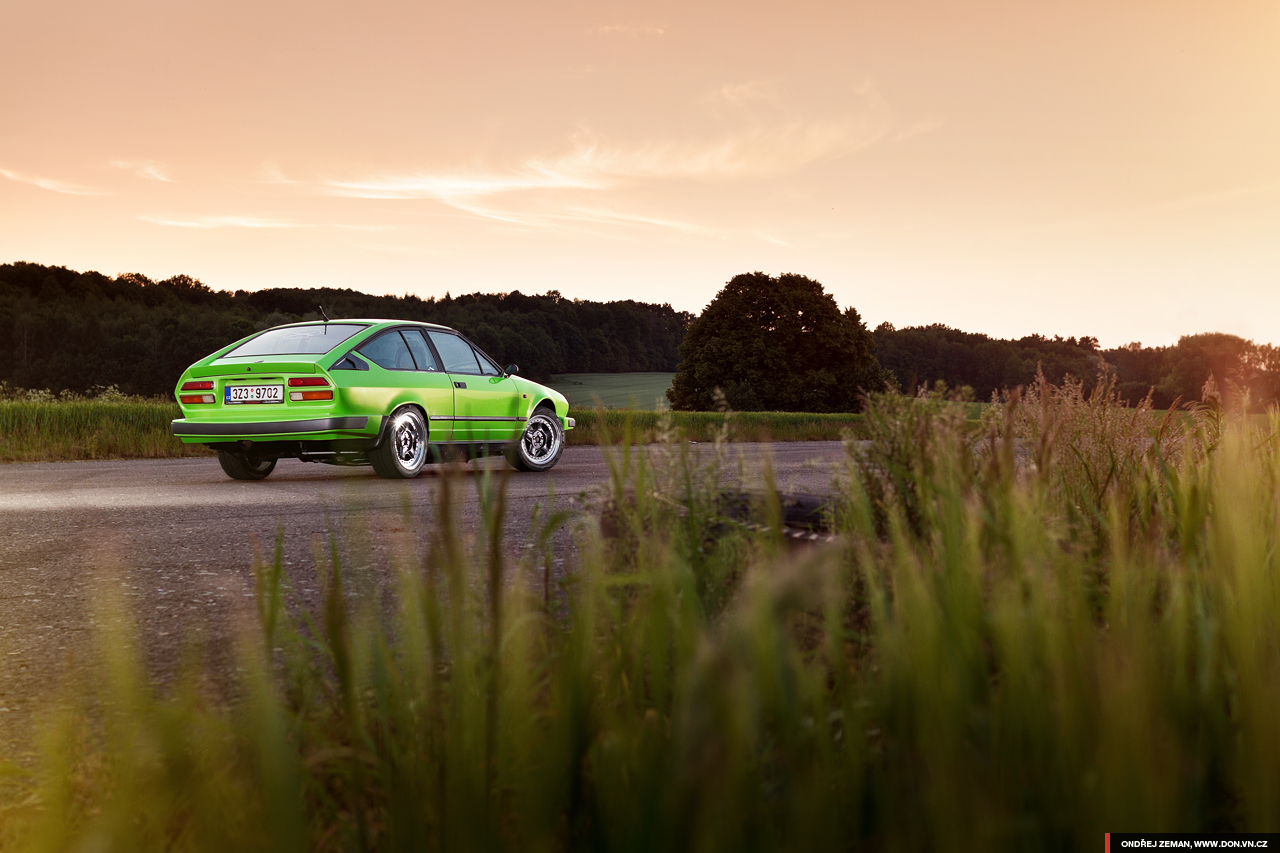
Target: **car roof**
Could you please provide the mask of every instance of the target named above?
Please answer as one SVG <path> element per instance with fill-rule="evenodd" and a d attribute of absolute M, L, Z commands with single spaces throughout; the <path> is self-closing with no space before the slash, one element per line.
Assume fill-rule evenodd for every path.
<path fill-rule="evenodd" d="M 314 320 L 285 324 L 272 328 L 280 328 L 288 326 L 299 326 L 333 324 L 363 324 L 368 325 L 391 324 L 419 325 L 449 331 L 458 331 L 453 328 L 429 322 L 397 319 L 355 318 L 340 318 L 326 321 L 322 320 Z"/>

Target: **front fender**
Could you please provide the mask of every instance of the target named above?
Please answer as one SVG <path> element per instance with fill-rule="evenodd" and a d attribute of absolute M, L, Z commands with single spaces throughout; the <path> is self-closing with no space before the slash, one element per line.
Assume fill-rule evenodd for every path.
<path fill-rule="evenodd" d="M 568 407 L 567 399 L 557 391 L 527 379 L 517 376 L 513 378 L 518 388 L 527 398 L 521 401 L 525 404 L 521 413 L 523 417 L 528 418 L 538 406 L 549 401 L 554 407 L 556 415 L 567 430 L 573 428 L 567 417 Z"/>

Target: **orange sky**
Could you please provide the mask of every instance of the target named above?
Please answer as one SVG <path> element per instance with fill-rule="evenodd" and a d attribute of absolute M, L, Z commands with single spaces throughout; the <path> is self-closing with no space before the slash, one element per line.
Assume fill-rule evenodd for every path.
<path fill-rule="evenodd" d="M 983 2 L 452 3 L 199 0 L 0 0 L 0 258 L 163 277 L 184 271 L 219 289 L 328 285 L 395 294 L 559 289 L 565 296 L 662 302 L 697 313 L 734 273 L 754 270 L 807 273 L 873 325 L 939 323 L 1000 336 L 1095 334 L 1107 345 L 1172 343 L 1182 334 L 1214 330 L 1280 343 L 1280 3 L 1159 1 Z"/>

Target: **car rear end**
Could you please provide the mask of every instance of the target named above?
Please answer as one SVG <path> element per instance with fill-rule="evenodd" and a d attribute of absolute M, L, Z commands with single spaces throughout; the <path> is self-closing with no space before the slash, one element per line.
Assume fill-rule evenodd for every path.
<path fill-rule="evenodd" d="M 354 411 L 345 391 L 320 364 L 332 358 L 329 352 L 316 354 L 258 354 L 242 343 L 191 366 L 182 376 L 174 393 L 185 417 L 173 421 L 172 431 L 182 442 L 204 444 L 216 449 L 266 457 L 294 457 L 324 461 L 358 463 L 363 452 L 375 444 L 382 418 L 376 412 Z M 237 355 L 248 348 L 249 356 Z"/>

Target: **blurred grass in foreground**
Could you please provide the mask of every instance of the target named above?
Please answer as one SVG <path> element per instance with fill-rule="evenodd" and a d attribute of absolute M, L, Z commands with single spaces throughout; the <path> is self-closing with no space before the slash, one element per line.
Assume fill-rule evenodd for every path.
<path fill-rule="evenodd" d="M 1039 385 L 989 410 L 981 437 L 943 396 L 873 398 L 864 426 L 870 447 L 852 446 L 835 516 L 840 542 L 788 552 L 769 509 L 758 533 L 727 525 L 714 508 L 730 469 L 721 445 L 698 455 L 670 429 L 663 443 L 636 451 L 627 432 L 615 436 L 606 506 L 617 534 L 609 540 L 583 524 L 563 581 L 551 584 L 552 533 L 564 517 L 537 518 L 535 544 L 511 571 L 502 542 L 503 481 L 482 482 L 483 532 L 464 541 L 450 524 L 457 485 L 440 477 L 429 549 L 399 549 L 399 592 L 391 609 L 358 583 L 363 557 L 332 546 L 317 553 L 317 572 L 328 588 L 321 613 L 293 609 L 279 554 L 259 565 L 258 625 L 241 638 L 236 702 L 213 701 L 196 664 L 171 691 L 148 688 L 123 605 L 105 600 L 102 662 L 67 711 L 49 722 L 43 761 L 33 772 L 10 766 L 3 781 L 0 840 L 5 850 L 844 850 L 1099 849 L 1104 831 L 1262 831 L 1280 826 L 1280 417 L 1259 430 L 1208 400 L 1188 418 L 1153 421 L 1150 411 L 1119 405 L 1109 385 L 1086 397 L 1080 387 Z"/>

